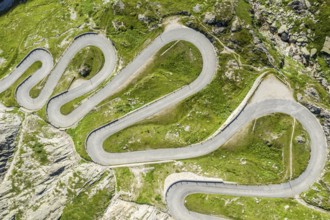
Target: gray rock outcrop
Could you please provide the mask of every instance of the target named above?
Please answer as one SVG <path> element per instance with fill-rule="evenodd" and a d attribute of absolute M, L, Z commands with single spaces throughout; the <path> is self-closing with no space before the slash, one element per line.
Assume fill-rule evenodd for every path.
<path fill-rule="evenodd" d="M 153 206 L 145 205 L 141 205 L 134 203 L 118 199 L 114 199 L 108 208 L 102 219 L 103 220 L 114 219 L 112 220 L 130 219 L 149 220 L 153 219 L 162 220 L 173 220 L 173 218 L 169 216 L 169 214 L 160 211 L 154 207 Z"/>
<path fill-rule="evenodd" d="M 84 193 L 88 187 L 93 193 L 106 187 L 112 187 L 113 191 L 115 185 L 112 171 L 108 168 L 87 162 L 81 163 L 81 159 L 75 152 L 72 140 L 66 133 L 46 124 L 39 117 L 32 115 L 28 115 L 25 119 L 22 125 L 22 131 L 13 162 L 13 165 L 0 185 L 0 219 L 14 219 L 19 216 L 22 219 L 33 219 L 37 220 L 50 219 L 59 219 L 66 205 L 71 202 L 73 198 L 83 191 Z M 36 150 L 36 146 L 42 147 Z M 88 196 L 93 196 L 91 192 Z"/>
<path fill-rule="evenodd" d="M 16 141 L 19 130 L 21 124 L 21 120 L 19 116 L 15 114 L 11 113 L 0 112 L 0 182 L 2 181 L 5 174 L 7 170 L 9 165 L 8 160 L 12 159 L 16 146 Z"/>
<path fill-rule="evenodd" d="M 322 48 L 321 52 L 323 52 L 329 55 L 330 55 L 330 37 L 326 37 L 323 48 Z"/>
<path fill-rule="evenodd" d="M 327 139 L 330 143 L 330 111 L 328 110 L 315 105 L 316 104 L 310 103 L 303 103 L 309 110 L 319 118 L 322 119 L 321 122 L 321 124 L 325 133 Z"/>
<path fill-rule="evenodd" d="M 216 18 L 215 14 L 214 14 L 210 12 L 206 12 L 204 16 L 203 22 L 207 24 L 212 25 L 216 22 Z"/>

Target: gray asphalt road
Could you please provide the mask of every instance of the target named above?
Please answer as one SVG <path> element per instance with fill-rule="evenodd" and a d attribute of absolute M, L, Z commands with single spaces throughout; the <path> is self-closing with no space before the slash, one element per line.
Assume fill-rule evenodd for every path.
<path fill-rule="evenodd" d="M 196 93 L 206 86 L 213 78 L 216 72 L 217 66 L 217 59 L 214 47 L 205 36 L 198 32 L 188 28 L 176 28 L 163 33 L 158 37 L 148 46 L 130 63 L 112 79 L 112 80 L 93 96 L 85 100 L 84 102 L 68 115 L 62 115 L 59 108 L 64 104 L 85 93 L 84 88 L 76 89 L 75 94 L 71 91 L 50 100 L 47 109 L 49 120 L 52 124 L 58 127 L 68 127 L 73 125 L 77 122 L 96 106 L 108 97 L 112 95 L 125 85 L 137 74 L 139 69 L 144 67 L 144 64 L 154 56 L 162 47 L 171 42 L 179 40 L 187 41 L 192 43 L 200 50 L 204 63 L 202 71 L 197 79 L 188 86 L 186 86 L 149 105 L 141 110 L 135 111 L 147 115 L 151 115 L 158 112 L 166 107 L 173 105 L 195 93 Z M 94 152 L 99 150 L 98 146 L 101 146 L 104 139 L 95 142 L 95 138 L 98 139 L 111 133 L 111 126 L 107 128 L 93 132 L 94 139 L 89 139 L 87 148 L 92 157 Z M 136 114 L 130 114 L 124 119 L 118 120 L 124 125 L 134 124 L 137 121 Z M 106 164 L 94 157 L 96 162 Z"/>
<path fill-rule="evenodd" d="M 178 219 L 212 219 L 212 217 L 190 212 L 184 207 L 184 200 L 187 195 L 194 193 L 216 193 L 240 196 L 280 197 L 291 197 L 298 194 L 307 189 L 319 177 L 326 162 L 327 148 L 325 137 L 322 128 L 317 120 L 307 109 L 293 101 L 283 100 L 269 100 L 247 106 L 231 124 L 225 129 L 203 142 L 180 148 L 151 150 L 125 153 L 114 153 L 104 152 L 103 143 L 106 138 L 115 133 L 157 113 L 162 110 L 174 105 L 202 89 L 211 82 L 216 73 L 217 67 L 217 59 L 214 47 L 204 35 L 189 28 L 177 28 L 165 32 L 158 37 L 136 57 L 136 59 L 115 76 L 112 80 L 95 94 L 86 100 L 69 115 L 62 115 L 59 108 L 66 103 L 94 89 L 103 81 L 112 75 L 116 64 L 116 55 L 115 50 L 110 41 L 101 35 L 87 34 L 77 37 L 60 59 L 53 70 L 53 58 L 47 50 L 38 49 L 30 53 L 17 67 L 13 72 L 0 81 L 0 92 L 4 91 L 18 79 L 30 65 L 37 61 L 42 61 L 42 68 L 28 78 L 17 88 L 16 97 L 19 104 L 27 109 L 36 110 L 46 104 L 54 89 L 72 58 L 81 49 L 90 45 L 99 47 L 104 53 L 105 63 L 100 72 L 90 80 L 80 86 L 51 98 L 47 105 L 47 112 L 50 123 L 58 127 L 69 127 L 76 123 L 98 104 L 121 88 L 134 76 L 143 65 L 165 45 L 171 41 L 183 40 L 191 42 L 200 50 L 203 60 L 203 70 L 197 79 L 189 85 L 183 87 L 127 115 L 92 132 L 86 140 L 86 150 L 94 162 L 104 165 L 115 165 L 161 161 L 191 158 L 205 155 L 215 150 L 223 144 L 241 128 L 252 120 L 265 115 L 277 112 L 286 113 L 297 119 L 309 133 L 311 140 L 311 156 L 308 167 L 300 177 L 287 183 L 262 186 L 248 186 L 209 182 L 179 181 L 167 189 L 166 200 L 171 214 Z M 49 75 L 48 79 L 39 97 L 32 99 L 29 95 L 29 90 Z"/>
<path fill-rule="evenodd" d="M 110 95 L 115 92 L 118 87 L 144 63 L 147 60 L 151 58 L 161 47 L 172 41 L 179 40 L 183 40 L 191 42 L 200 50 L 203 60 L 203 68 L 198 78 L 189 85 L 185 86 L 180 89 L 145 106 L 135 111 L 130 113 L 116 121 L 94 131 L 88 136 L 86 143 L 86 150 L 94 162 L 104 165 L 118 165 L 123 164 L 147 162 L 180 158 L 190 150 L 186 149 L 181 154 L 174 156 L 172 150 L 160 150 L 142 151 L 126 153 L 112 153 L 106 152 L 103 148 L 103 143 L 105 139 L 115 133 L 157 113 L 164 109 L 174 105 L 202 89 L 211 82 L 216 73 L 217 67 L 217 57 L 213 46 L 205 36 L 191 29 L 185 28 L 181 28 L 166 32 L 159 37 L 148 47 L 126 68 L 120 73 L 102 90 L 83 104 L 88 103 L 90 107 L 94 106 L 99 102 Z M 61 121 L 68 122 L 63 117 Z"/>
<path fill-rule="evenodd" d="M 0 93 L 4 92 L 6 90 L 17 81 L 32 64 L 38 61 L 42 62 L 42 67 L 34 73 L 36 79 L 37 78 L 44 78 L 45 73 L 47 76 L 51 70 L 53 66 L 53 61 L 52 57 L 48 51 L 44 49 L 36 49 L 32 51 L 31 51 L 9 75 L 0 80 Z M 27 81 L 28 79 L 24 80 Z"/>
<path fill-rule="evenodd" d="M 73 89 L 61 96 L 61 100 L 67 100 L 69 96 L 72 100 L 94 89 L 102 82 L 111 75 L 116 65 L 117 59 L 115 49 L 111 42 L 106 38 L 104 36 L 93 33 L 86 33 L 75 38 L 73 42 L 63 54 L 54 68 L 53 67 L 53 57 L 46 49 L 38 49 L 34 50 L 27 55 L 14 70 L 12 73 L 0 80 L 0 93 L 8 89 L 14 82 L 18 80 L 29 67 L 34 63 L 38 61 L 42 62 L 42 67 L 29 77 L 27 78 L 17 87 L 15 97 L 20 106 L 30 110 L 37 110 L 43 107 L 48 101 L 60 79 L 66 68 L 77 52 L 88 46 L 94 46 L 99 48 L 103 52 L 104 58 L 106 61 L 98 74 L 78 87 Z M 31 98 L 29 94 L 30 90 L 47 77 L 48 77 L 45 85 L 41 91 L 39 96 L 35 98 Z"/>
<path fill-rule="evenodd" d="M 190 151 L 195 153 L 189 155 L 192 157 L 199 156 L 194 152 L 199 151 L 201 155 L 207 154 L 220 146 L 224 143 L 241 128 L 249 123 L 250 121 L 265 115 L 278 112 L 290 115 L 299 121 L 309 134 L 311 141 L 311 155 L 309 163 L 306 170 L 298 178 L 286 183 L 269 185 L 252 186 L 221 183 L 185 181 L 180 181 L 174 184 L 167 189 L 166 198 L 167 203 L 170 213 L 177 219 L 211 219 L 210 216 L 203 215 L 189 211 L 185 208 L 184 203 L 185 197 L 190 194 L 198 193 L 219 194 L 238 196 L 276 197 L 293 197 L 308 189 L 321 175 L 327 159 L 327 142 L 322 128 L 317 119 L 303 106 L 295 102 L 287 100 L 269 100 L 251 105 L 244 109 L 237 119 L 232 122 L 225 130 L 217 135 L 212 139 L 205 142 L 204 146 L 196 146 Z M 221 219 L 213 217 L 212 219 Z"/>
<path fill-rule="evenodd" d="M 115 49 L 110 41 L 106 38 L 104 36 L 91 33 L 87 33 L 75 38 L 73 42 L 63 54 L 54 68 L 51 62 L 44 63 L 43 68 L 46 68 L 46 71 L 39 71 L 26 80 L 17 88 L 16 97 L 19 104 L 29 110 L 37 110 L 43 107 L 48 101 L 60 79 L 66 68 L 75 55 L 82 49 L 88 46 L 94 46 L 99 48 L 103 52 L 104 58 L 106 61 L 101 69 L 94 77 L 77 87 L 60 96 L 55 96 L 59 99 L 66 100 L 70 97 L 70 101 L 94 89 L 102 82 L 113 73 L 117 60 Z M 48 79 L 39 96 L 35 98 L 30 98 L 29 92 L 36 84 L 48 76 Z M 51 111 L 48 115 L 51 123 L 56 125 L 55 122 L 57 121 L 52 114 L 52 108 L 48 108 L 47 110 Z M 31 65 L 31 61 L 27 59 L 23 62 L 25 66 Z M 29 56 L 36 60 L 40 59 L 40 56 L 36 57 L 34 53 Z M 48 53 L 47 61 L 52 59 L 51 55 Z M 54 98 L 50 100 L 56 99 Z"/>

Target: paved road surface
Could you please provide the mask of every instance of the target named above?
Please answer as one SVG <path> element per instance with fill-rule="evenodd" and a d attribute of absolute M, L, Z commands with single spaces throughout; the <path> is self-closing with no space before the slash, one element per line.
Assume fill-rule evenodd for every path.
<path fill-rule="evenodd" d="M 183 87 L 131 113 L 92 132 L 86 142 L 86 150 L 94 162 L 104 165 L 116 165 L 191 158 L 205 155 L 215 150 L 224 143 L 250 121 L 262 116 L 276 112 L 280 112 L 288 114 L 295 118 L 302 124 L 309 134 L 311 139 L 311 156 L 308 167 L 300 177 L 287 183 L 262 186 L 248 186 L 209 182 L 198 182 L 182 180 L 167 188 L 166 199 L 170 213 L 177 219 L 210 219 L 214 217 L 189 212 L 184 205 L 184 200 L 187 195 L 194 193 L 217 193 L 238 196 L 283 197 L 291 197 L 300 193 L 308 188 L 320 175 L 326 161 L 327 151 L 327 146 L 324 133 L 317 119 L 305 108 L 296 102 L 287 100 L 268 100 L 247 106 L 232 123 L 223 130 L 203 142 L 180 148 L 151 150 L 125 153 L 109 153 L 104 151 L 103 146 L 104 140 L 111 135 L 123 129 L 155 114 L 164 109 L 174 105 L 202 89 L 211 82 L 217 71 L 217 59 L 214 47 L 204 35 L 189 28 L 177 28 L 165 32 L 158 37 L 136 57 L 136 59 L 115 76 L 110 82 L 94 95 L 86 100 L 69 115 L 61 115 L 60 107 L 66 103 L 96 88 L 99 84 L 112 75 L 115 68 L 117 59 L 114 47 L 109 40 L 102 36 L 90 33 L 79 36 L 64 53 L 53 69 L 53 58 L 48 51 L 41 49 L 34 50 L 21 62 L 13 72 L 0 81 L 0 92 L 5 91 L 36 61 L 42 61 L 42 68 L 36 71 L 32 76 L 28 78 L 17 88 L 16 97 L 19 104 L 27 109 L 34 110 L 39 109 L 47 103 L 47 112 L 50 123 L 58 127 L 69 127 L 76 123 L 102 101 L 124 86 L 134 74 L 166 44 L 173 41 L 182 40 L 191 42 L 200 50 L 203 60 L 203 68 L 198 78 L 189 85 Z M 49 99 L 67 66 L 76 53 L 83 48 L 90 45 L 99 47 L 104 54 L 105 64 L 98 74 L 84 84 Z M 38 97 L 34 99 L 29 96 L 29 92 L 35 85 L 48 76 L 46 84 Z"/>
<path fill-rule="evenodd" d="M 305 171 L 298 178 L 286 183 L 270 185 L 251 186 L 243 185 L 230 184 L 218 182 L 212 182 L 180 181 L 174 184 L 167 189 L 166 198 L 167 203 L 170 213 L 177 219 L 211 219 L 210 216 L 203 215 L 189 211 L 185 208 L 184 203 L 185 197 L 190 194 L 198 193 L 219 194 L 238 196 L 278 197 L 293 197 L 308 189 L 321 175 L 327 159 L 327 144 L 323 130 L 317 119 L 303 106 L 293 101 L 287 100 L 267 100 L 248 106 L 233 123 L 222 132 L 217 135 L 213 140 L 208 140 L 202 149 L 208 152 L 212 151 L 224 143 L 241 128 L 248 124 L 251 121 L 262 116 L 278 112 L 290 115 L 299 121 L 309 134 L 311 141 L 311 155 L 309 163 Z M 221 219 L 213 217 L 212 219 Z"/>
<path fill-rule="evenodd" d="M 143 107 L 143 113 L 151 115 L 158 112 L 166 107 L 173 105 L 199 91 L 211 82 L 216 73 L 217 67 L 217 57 L 213 46 L 205 36 L 198 32 L 188 28 L 176 28 L 165 32 L 158 37 L 148 46 L 129 64 L 120 72 L 103 88 L 94 95 L 86 100 L 78 107 L 68 115 L 62 115 L 60 111 L 61 106 L 71 100 L 85 93 L 85 92 L 82 88 L 76 89 L 76 93 L 81 92 L 75 96 L 71 91 L 67 93 L 59 96 L 50 100 L 47 109 L 49 120 L 52 124 L 58 127 L 68 127 L 73 125 L 92 110 L 96 106 L 108 97 L 112 95 L 116 92 L 132 78 L 145 63 L 153 57 L 162 47 L 171 42 L 179 40 L 184 40 L 192 43 L 200 50 L 203 60 L 203 68 L 198 78 L 188 86 L 183 87 L 175 93 L 170 94 L 155 103 L 151 104 L 147 107 Z M 138 120 L 134 119 L 130 119 L 130 124 L 133 124 Z M 98 132 L 97 136 L 103 136 L 104 130 L 102 132 Z M 88 145 L 87 149 L 91 152 L 92 146 Z M 89 141 L 86 143 L 93 143 Z"/>

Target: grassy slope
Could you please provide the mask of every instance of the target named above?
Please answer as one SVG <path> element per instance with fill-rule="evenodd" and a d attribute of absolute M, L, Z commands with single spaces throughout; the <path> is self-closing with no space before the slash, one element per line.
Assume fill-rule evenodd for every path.
<path fill-rule="evenodd" d="M 229 196 L 209 195 L 195 194 L 187 197 L 186 200 L 186 206 L 190 209 L 202 213 L 228 217 L 235 219 L 249 219 L 253 220 L 270 219 L 274 220 L 277 219 L 330 219 L 330 214 L 321 213 L 304 206 L 292 199 L 282 199 L 274 198 L 270 199 L 264 198 L 236 197 Z"/>
<path fill-rule="evenodd" d="M 198 50 L 192 45 L 188 43 L 180 42 L 178 43 L 170 44 L 159 52 L 154 59 L 154 62 L 144 71 L 140 77 L 132 82 L 129 88 L 121 92 L 116 96 L 114 98 L 118 97 L 124 101 L 117 111 L 122 112 L 128 112 L 133 109 L 158 98 L 186 85 L 195 80 L 201 71 L 202 67 L 202 59 Z M 115 141 L 111 138 L 107 139 L 104 144 L 107 150 L 117 149 L 119 150 L 123 143 L 127 142 L 129 136 L 133 138 L 132 133 L 124 137 L 117 135 Z M 104 105 L 111 100 L 105 100 Z M 124 102 L 128 102 L 126 106 Z M 138 129 L 138 130 L 140 134 L 140 129 Z M 167 52 L 163 54 L 166 50 Z"/>
<path fill-rule="evenodd" d="M 253 122 L 236 135 L 227 143 L 219 149 L 208 155 L 193 159 L 184 160 L 179 162 L 146 166 L 152 170 L 143 175 L 143 187 L 137 187 L 131 184 L 126 185 L 134 180 L 134 175 L 130 173 L 128 168 L 117 168 L 116 173 L 117 179 L 121 179 L 117 186 L 123 191 L 134 192 L 136 198 L 126 198 L 142 203 L 154 204 L 158 206 L 162 207 L 162 203 L 159 199 L 162 194 L 164 181 L 169 174 L 179 172 L 193 172 L 203 176 L 216 177 L 229 181 L 238 182 L 242 184 L 254 184 L 277 183 L 289 180 L 289 149 L 291 138 L 293 121 L 291 117 L 280 114 L 276 114 L 258 119 L 253 130 Z M 298 176 L 306 167 L 309 157 L 309 145 L 308 136 L 299 123 L 296 123 L 293 139 L 293 178 Z M 306 143 L 302 144 L 298 144 L 294 139 L 300 135 L 306 139 Z"/>
<path fill-rule="evenodd" d="M 119 132 L 108 139 L 104 144 L 106 150 L 114 152 L 139 150 L 153 148 L 179 147 L 198 142 L 204 139 L 217 130 L 243 98 L 247 92 L 256 76 L 247 70 L 243 69 L 235 72 L 241 78 L 239 82 L 227 79 L 223 75 L 226 70 L 226 59 L 221 57 L 223 65 L 218 72 L 218 74 L 211 84 L 207 86 L 204 90 L 179 104 L 175 108 L 151 119 L 132 126 Z"/>
<path fill-rule="evenodd" d="M 77 195 L 73 194 L 69 195 L 72 201 L 66 205 L 61 216 L 61 220 L 78 220 L 82 219 L 87 220 L 91 220 L 96 219 L 100 217 L 104 214 L 104 211 L 108 206 L 114 193 L 113 186 L 105 186 L 101 189 L 97 188 L 97 183 L 101 182 L 104 177 L 105 179 L 108 173 L 104 173 L 102 177 L 97 182 L 92 185 L 88 185 L 84 190 Z M 83 179 L 80 183 L 86 184 Z M 92 196 L 91 195 L 92 190 L 94 192 Z"/>

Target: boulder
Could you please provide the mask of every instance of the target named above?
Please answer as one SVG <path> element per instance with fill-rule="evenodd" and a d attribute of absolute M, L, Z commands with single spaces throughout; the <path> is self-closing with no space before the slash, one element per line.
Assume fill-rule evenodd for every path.
<path fill-rule="evenodd" d="M 307 9 L 309 9 L 311 7 L 311 3 L 307 0 L 304 1 L 304 2 Z"/>
<path fill-rule="evenodd" d="M 138 14 L 138 20 L 142 22 L 147 23 L 149 22 L 149 19 L 146 15 L 142 14 Z"/>
<path fill-rule="evenodd" d="M 310 54 L 311 57 L 315 57 L 316 53 L 317 53 L 317 49 L 316 48 L 312 48 Z"/>
<path fill-rule="evenodd" d="M 306 47 L 303 47 L 301 50 L 301 51 L 303 55 L 303 56 L 308 57 L 310 56 L 310 53 Z"/>
<path fill-rule="evenodd" d="M 219 35 L 225 31 L 227 29 L 224 27 L 214 27 L 212 30 L 212 31 L 215 35 Z"/>
<path fill-rule="evenodd" d="M 321 51 L 322 52 L 327 54 L 330 55 L 330 37 L 328 36 L 327 36 L 324 43 L 323 47 Z"/>
<path fill-rule="evenodd" d="M 200 4 L 198 4 L 193 7 L 193 12 L 197 13 L 201 13 L 199 12 L 201 11 Z"/>
<path fill-rule="evenodd" d="M 293 0 L 293 1 L 289 3 L 289 5 L 295 12 L 299 14 L 303 12 L 302 11 L 306 8 L 304 0 Z"/>
<path fill-rule="evenodd" d="M 301 136 L 297 136 L 295 139 L 297 143 L 302 144 L 306 142 L 305 138 Z"/>
<path fill-rule="evenodd" d="M 282 25 L 278 30 L 278 34 L 281 35 L 283 33 L 288 31 L 288 29 L 286 25 Z"/>
<path fill-rule="evenodd" d="M 117 0 L 117 2 L 116 0 L 113 6 L 115 8 L 119 9 L 120 10 L 124 10 L 125 9 L 125 5 L 121 0 Z"/>
<path fill-rule="evenodd" d="M 216 18 L 215 14 L 214 14 L 210 12 L 206 12 L 204 16 L 203 22 L 210 25 L 215 24 L 216 20 Z"/>
<path fill-rule="evenodd" d="M 21 123 L 21 120 L 19 116 L 15 114 L 9 113 L 4 113 L 0 112 L 0 183 L 6 173 L 7 170 L 9 165 L 9 160 L 12 159 L 14 153 L 16 148 L 16 142 Z"/>
<path fill-rule="evenodd" d="M 319 101 L 320 99 L 320 97 L 317 91 L 314 87 L 309 87 L 304 90 L 306 91 L 304 91 L 306 95 L 315 100 Z"/>
<path fill-rule="evenodd" d="M 290 37 L 288 33 L 284 32 L 280 35 L 282 41 L 287 42 L 289 42 Z"/>
<path fill-rule="evenodd" d="M 316 115 L 320 115 L 321 112 L 321 108 L 318 107 L 308 103 L 304 103 L 305 107 L 309 109 L 312 113 Z"/>
<path fill-rule="evenodd" d="M 79 73 L 82 77 L 86 77 L 90 74 L 91 70 L 92 69 L 88 66 L 84 66 L 79 69 Z"/>
<path fill-rule="evenodd" d="M 233 22 L 232 21 L 231 32 L 236 32 L 241 30 L 242 28 L 240 19 L 237 17 L 236 16 Z"/>

